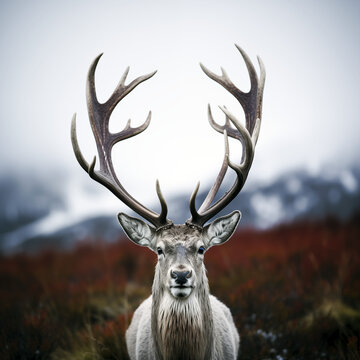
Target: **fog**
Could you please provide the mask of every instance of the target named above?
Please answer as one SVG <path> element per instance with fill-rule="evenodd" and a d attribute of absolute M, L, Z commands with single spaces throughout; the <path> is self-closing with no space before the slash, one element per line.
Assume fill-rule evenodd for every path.
<path fill-rule="evenodd" d="M 135 127 L 145 121 L 148 111 L 152 110 L 152 122 L 144 133 L 116 145 L 114 149 L 114 161 L 122 182 L 129 192 L 144 201 L 153 201 L 155 197 L 155 179 L 159 178 L 165 197 L 185 190 L 190 194 L 198 180 L 205 188 L 215 177 L 223 158 L 223 137 L 210 128 L 207 119 L 207 103 L 211 104 L 215 118 L 221 123 L 225 119 L 217 105 L 226 105 L 238 118 L 243 118 L 242 109 L 233 97 L 204 74 L 198 65 L 200 61 L 213 71 L 220 73 L 220 66 L 224 67 L 233 81 L 245 92 L 250 88 L 246 67 L 234 43 L 245 49 L 257 68 L 256 55 L 260 55 L 267 70 L 263 109 L 263 121 L 250 180 L 269 181 L 280 174 L 293 169 L 302 168 L 314 173 L 321 172 L 323 168 L 356 163 L 359 150 L 359 123 L 360 5 L 359 1 L 183 1 L 179 2 L 161 1 L 1 1 L 0 10 L 0 46 L 2 55 L 0 73 L 0 170 L 3 175 L 12 170 L 35 173 L 58 172 L 74 178 L 87 176 L 75 161 L 70 142 L 70 123 L 73 112 L 77 113 L 79 144 L 89 162 L 97 152 L 88 122 L 85 98 L 85 83 L 88 66 L 99 53 L 104 52 L 96 71 L 96 83 L 99 99 L 104 102 L 111 94 L 126 67 L 130 65 L 128 81 L 157 69 L 155 76 L 138 87 L 119 104 L 112 117 L 111 131 L 121 130 L 130 117 Z M 231 158 L 240 158 L 240 148 L 231 143 Z"/>

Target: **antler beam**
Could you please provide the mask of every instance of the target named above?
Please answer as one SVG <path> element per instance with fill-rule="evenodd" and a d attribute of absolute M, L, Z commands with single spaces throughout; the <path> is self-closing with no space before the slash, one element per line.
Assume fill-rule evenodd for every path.
<path fill-rule="evenodd" d="M 201 227 L 210 219 L 223 209 L 235 198 L 242 188 L 245 182 L 253 160 L 255 147 L 258 138 L 261 122 L 262 102 L 265 79 L 265 68 L 259 56 L 258 61 L 260 69 L 260 80 L 255 69 L 247 54 L 237 45 L 235 45 L 243 57 L 249 73 L 251 86 L 250 91 L 246 93 L 237 88 L 229 78 L 225 70 L 221 68 L 222 75 L 218 75 L 207 69 L 204 65 L 200 64 L 202 69 L 208 77 L 217 82 L 233 95 L 240 102 L 245 114 L 245 128 L 233 114 L 224 107 L 220 107 L 226 116 L 226 120 L 225 125 L 221 126 L 214 121 L 211 111 L 210 104 L 208 108 L 208 116 L 210 124 L 216 131 L 224 134 L 225 144 L 225 154 L 222 166 L 214 184 L 199 209 L 200 210 L 196 210 L 195 202 L 197 193 L 199 188 L 198 184 L 190 199 L 190 210 L 192 217 L 186 222 L 190 225 Z M 227 171 L 228 167 L 234 170 L 237 176 L 230 190 L 225 193 L 220 199 L 213 204 L 212 203 L 221 185 Z M 233 163 L 229 158 L 229 153 L 228 136 L 236 139 L 241 142 L 243 150 L 240 164 Z M 234 127 L 230 127 L 232 122 Z"/>
<path fill-rule="evenodd" d="M 109 128 L 109 123 L 110 117 L 117 104 L 138 85 L 152 77 L 157 71 L 141 76 L 135 79 L 127 85 L 125 83 L 129 70 L 129 66 L 125 71 L 119 83 L 110 97 L 105 103 L 99 103 L 96 94 L 94 76 L 97 65 L 102 54 L 100 54 L 94 61 L 90 67 L 87 79 L 87 103 L 89 118 L 92 129 L 94 135 L 99 157 L 100 167 L 99 171 L 95 171 L 96 156 L 90 164 L 86 161 L 81 152 L 78 143 L 76 133 L 76 114 L 73 116 L 71 128 L 71 137 L 73 149 L 76 157 L 79 163 L 84 170 L 88 172 L 89 176 L 107 188 L 123 202 L 133 210 L 151 223 L 158 229 L 172 224 L 172 222 L 166 218 L 167 214 L 167 206 L 160 189 L 159 182 L 156 180 L 156 189 L 161 205 L 161 213 L 159 214 L 147 208 L 131 196 L 123 187 L 117 177 L 113 167 L 111 150 L 113 146 L 118 142 L 139 134 L 145 130 L 149 126 L 151 119 L 151 110 L 146 120 L 141 126 L 133 128 L 129 119 L 123 130 L 117 133 L 110 133 Z"/>

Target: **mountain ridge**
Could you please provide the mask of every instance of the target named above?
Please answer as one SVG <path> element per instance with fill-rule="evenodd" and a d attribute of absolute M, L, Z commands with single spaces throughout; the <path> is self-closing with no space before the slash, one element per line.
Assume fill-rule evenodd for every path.
<path fill-rule="evenodd" d="M 109 242 L 118 240 L 123 234 L 116 218 L 116 213 L 110 215 L 103 212 L 75 217 L 67 207 L 66 190 L 54 187 L 53 183 L 40 177 L 27 180 L 25 189 L 19 179 L 8 177 L 0 178 L 0 196 L 1 200 L 0 215 L 3 220 L 0 229 L 0 253 L 9 254 L 20 252 L 37 252 L 47 248 L 62 250 L 70 249 L 81 241 L 94 241 L 101 240 Z M 223 215 L 234 210 L 239 210 L 243 213 L 240 228 L 252 227 L 259 229 L 266 229 L 280 224 L 301 221 L 313 221 L 331 217 L 341 220 L 346 220 L 360 211 L 360 170 L 356 168 L 324 171 L 319 175 L 302 170 L 296 170 L 280 176 L 270 183 L 251 181 L 241 192 L 219 215 Z M 190 216 L 188 206 L 188 193 L 170 197 L 167 202 L 172 214 L 171 219 L 176 223 L 183 223 Z M 199 192 L 197 199 L 199 205 L 206 196 L 206 192 Z"/>

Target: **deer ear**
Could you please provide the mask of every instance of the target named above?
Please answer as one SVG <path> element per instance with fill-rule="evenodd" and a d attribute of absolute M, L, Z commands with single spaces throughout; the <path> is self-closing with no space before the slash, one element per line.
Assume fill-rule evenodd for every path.
<path fill-rule="evenodd" d="M 208 248 L 214 245 L 220 245 L 226 242 L 233 234 L 241 218 L 241 214 L 240 211 L 235 211 L 230 214 L 219 218 L 215 220 L 209 225 L 204 228 L 205 239 L 204 239 Z"/>
<path fill-rule="evenodd" d="M 123 213 L 118 213 L 118 219 L 124 231 L 130 240 L 139 245 L 144 246 L 151 247 L 154 237 L 155 233 L 155 229 L 147 224 L 143 221 L 139 219 L 129 216 Z"/>

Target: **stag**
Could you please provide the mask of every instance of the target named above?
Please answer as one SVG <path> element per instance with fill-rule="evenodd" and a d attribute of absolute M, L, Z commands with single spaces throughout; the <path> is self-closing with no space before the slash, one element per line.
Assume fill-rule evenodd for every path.
<path fill-rule="evenodd" d="M 190 199 L 190 208 L 191 218 L 181 225 L 176 225 L 167 218 L 167 205 L 157 180 L 156 190 L 161 206 L 160 214 L 148 209 L 129 194 L 120 182 L 114 170 L 111 151 L 113 146 L 118 142 L 139 134 L 147 128 L 151 119 L 151 111 L 144 123 L 138 127 L 131 127 L 130 119 L 122 131 L 115 133 L 109 132 L 109 121 L 111 114 L 118 103 L 139 84 L 153 76 L 156 71 L 137 78 L 126 85 L 125 83 L 129 68 L 127 68 L 114 92 L 104 104 L 98 102 L 95 89 L 94 76 L 101 53 L 90 66 L 87 79 L 87 103 L 90 122 L 95 139 L 99 158 L 99 170 L 95 170 L 96 156 L 89 165 L 80 151 L 76 134 L 76 113 L 73 117 L 71 129 L 71 138 L 75 155 L 81 167 L 88 173 L 90 177 L 107 188 L 124 203 L 148 222 L 120 213 L 118 219 L 124 231 L 131 241 L 141 246 L 147 247 L 157 254 L 158 259 L 155 272 L 151 296 L 142 302 L 135 312 L 126 334 L 127 349 L 131 359 L 164 359 L 168 360 L 183 359 L 237 359 L 240 339 L 229 309 L 215 297 L 210 295 L 208 281 L 204 264 L 204 253 L 213 246 L 225 243 L 233 234 L 241 218 L 241 213 L 236 211 L 207 223 L 236 197 L 244 185 L 253 160 L 255 146 L 259 135 L 265 74 L 263 63 L 259 57 L 260 80 L 251 61 L 245 52 L 236 45 L 246 64 L 250 77 L 251 87 L 249 92 L 243 92 L 236 87 L 222 68 L 222 75 L 217 75 L 200 64 L 206 75 L 221 85 L 239 101 L 245 113 L 245 127 L 226 107 L 220 107 L 226 117 L 225 125 L 220 125 L 214 121 L 209 104 L 208 115 L 210 124 L 215 130 L 224 135 L 225 155 L 218 176 L 201 206 L 196 210 L 195 201 L 199 187 L 198 183 Z M 228 137 L 239 140 L 242 146 L 242 155 L 239 163 L 232 162 L 229 157 Z M 231 188 L 218 200 L 214 201 L 228 168 L 233 170 L 236 176 Z"/>

